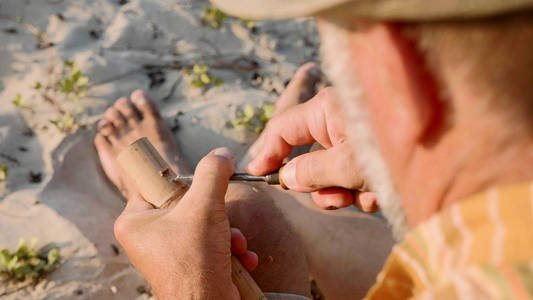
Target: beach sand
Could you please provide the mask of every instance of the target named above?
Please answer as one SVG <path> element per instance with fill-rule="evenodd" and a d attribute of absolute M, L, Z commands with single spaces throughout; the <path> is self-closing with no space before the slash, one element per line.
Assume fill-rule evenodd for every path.
<path fill-rule="evenodd" d="M 201 20 L 207 1 L 134 0 L 1 0 L 0 6 L 0 162 L 9 167 L 8 179 L 0 182 L 0 248 L 15 248 L 19 238 L 38 238 L 37 247 L 59 247 L 62 265 L 35 285 L 0 282 L 0 299 L 150 299 L 149 287 L 142 277 L 130 264 L 127 257 L 113 236 L 113 223 L 125 204 L 118 192 L 105 178 L 92 143 L 95 123 L 110 104 L 119 97 L 128 95 L 136 89 L 143 89 L 157 102 L 165 119 L 172 128 L 185 158 L 192 166 L 213 148 L 227 146 L 241 157 L 258 134 L 233 128 L 230 122 L 246 103 L 255 107 L 274 102 L 298 66 L 304 62 L 317 59 L 318 39 L 313 21 L 306 19 L 286 21 L 256 22 L 254 31 L 235 18 L 228 18 L 218 30 L 202 25 Z M 42 98 L 43 88 L 57 84 L 58 73 L 64 68 L 64 61 L 72 61 L 89 80 L 86 96 L 74 101 L 52 92 L 51 100 Z M 212 75 L 225 81 L 222 85 L 203 89 L 192 87 L 183 67 L 195 64 L 208 64 Z M 61 111 L 72 111 L 78 124 L 68 133 L 61 132 L 49 121 L 61 115 Z M 33 109 L 17 107 L 11 103 L 19 94 L 25 105 Z M 47 35 L 41 35 L 41 50 L 32 28 Z M 44 86 L 39 89 L 34 88 L 37 82 Z"/>

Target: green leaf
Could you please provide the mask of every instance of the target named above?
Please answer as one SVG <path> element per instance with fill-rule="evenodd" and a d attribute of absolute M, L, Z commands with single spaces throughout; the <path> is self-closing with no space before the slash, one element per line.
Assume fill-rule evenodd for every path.
<path fill-rule="evenodd" d="M 41 82 L 39 81 L 35 82 L 35 83 L 33 88 L 37 90 L 41 88 L 42 86 Z"/>
<path fill-rule="evenodd" d="M 223 84 L 224 83 L 223 79 L 218 78 L 214 78 L 213 81 L 213 85 L 215 86 L 219 86 Z"/>
<path fill-rule="evenodd" d="M 55 126 L 60 132 L 67 133 L 72 130 L 77 123 L 73 115 L 69 112 L 65 112 L 63 115 L 54 117 L 54 118 L 49 120 L 49 122 Z"/>
<path fill-rule="evenodd" d="M 64 66 L 69 67 L 71 67 L 71 69 L 74 65 L 74 61 L 72 60 L 65 60 L 64 62 L 63 60 Z"/>
<path fill-rule="evenodd" d="M 40 277 L 44 274 L 54 269 L 55 265 L 59 262 L 59 250 L 56 248 L 51 249 L 46 256 L 41 255 L 34 247 L 36 241 L 33 238 L 29 246 L 24 239 L 20 239 L 16 250 L 13 254 L 7 249 L 3 249 L 0 253 L 0 275 L 9 279 L 19 280 L 30 279 L 35 279 Z"/>
<path fill-rule="evenodd" d="M 246 105 L 244 108 L 244 121 L 246 122 L 250 120 L 254 117 L 255 113 L 255 109 L 254 107 L 250 105 Z"/>
<path fill-rule="evenodd" d="M 211 79 L 209 75 L 205 73 L 204 73 L 200 75 L 200 79 L 204 84 L 208 84 L 211 83 Z"/>
<path fill-rule="evenodd" d="M 253 21 L 241 18 L 239 20 L 241 24 L 245 26 L 250 29 L 254 27 L 255 27 L 255 22 Z"/>
<path fill-rule="evenodd" d="M 201 65 L 195 64 L 193 67 L 193 72 L 200 75 L 208 72 L 209 68 L 207 65 Z"/>
<path fill-rule="evenodd" d="M 0 263 L 1 263 L 0 267 L 7 267 L 8 264 L 12 258 L 12 256 L 9 250 L 10 249 L 2 249 L 2 250 L 0 253 Z"/>
<path fill-rule="evenodd" d="M 221 27 L 224 22 L 227 18 L 227 15 L 217 8 L 212 6 L 204 8 L 204 14 L 202 20 L 203 25 L 206 25 L 214 29 L 217 29 Z"/>
<path fill-rule="evenodd" d="M 17 256 L 13 256 L 9 262 L 8 262 L 7 266 L 7 270 L 10 271 L 15 270 L 15 269 L 17 266 L 19 258 Z"/>
<path fill-rule="evenodd" d="M 6 180 L 8 174 L 9 168 L 4 163 L 0 163 L 0 181 L 2 181 Z"/>
<path fill-rule="evenodd" d="M 47 255 L 47 265 L 54 265 L 57 261 L 59 257 L 59 250 L 56 248 L 54 248 L 50 250 Z"/>
<path fill-rule="evenodd" d="M 87 76 L 80 76 L 77 81 L 77 85 L 81 87 L 82 86 L 86 86 L 89 82 L 89 77 Z"/>
<path fill-rule="evenodd" d="M 25 99 L 19 94 L 17 94 L 15 98 L 12 100 L 12 104 L 16 107 L 20 108 L 21 109 L 32 110 L 34 106 L 30 105 L 26 105 L 25 103 Z"/>

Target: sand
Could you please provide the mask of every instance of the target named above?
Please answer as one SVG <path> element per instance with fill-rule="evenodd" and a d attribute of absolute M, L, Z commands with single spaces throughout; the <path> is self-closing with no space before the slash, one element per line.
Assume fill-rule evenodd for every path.
<path fill-rule="evenodd" d="M 305 61 L 316 60 L 318 40 L 313 22 L 307 19 L 289 21 L 257 22 L 255 33 L 235 19 L 228 19 L 219 30 L 201 25 L 202 9 L 209 4 L 204 1 L 138 0 L 1 0 L 0 5 L 0 154 L 0 162 L 10 167 L 7 180 L 0 182 L 0 248 L 14 248 L 21 237 L 38 239 L 38 247 L 60 247 L 61 266 L 35 286 L 0 282 L 0 299 L 150 299 L 148 284 L 130 264 L 125 254 L 113 236 L 112 227 L 124 204 L 122 198 L 104 176 L 92 144 L 95 123 L 110 104 L 119 97 L 128 95 L 135 89 L 144 89 L 158 104 L 166 121 L 172 127 L 186 160 L 193 165 L 214 147 L 227 146 L 241 156 L 256 137 L 255 133 L 236 130 L 229 123 L 244 104 L 256 106 L 275 101 L 297 67 Z M 65 60 L 71 60 L 90 78 L 87 96 L 76 102 L 61 100 L 63 109 L 77 110 L 80 125 L 67 134 L 60 132 L 48 121 L 58 115 L 56 108 L 40 98 L 38 91 L 32 88 L 36 82 L 55 82 L 53 70 L 60 68 Z M 181 66 L 197 64 L 209 64 L 213 75 L 224 80 L 224 84 L 204 90 L 192 87 Z M 45 49 L 36 49 L 36 38 L 23 24 L 30 24 L 41 32 L 46 32 L 45 42 L 55 44 Z M 19 93 L 28 105 L 33 105 L 33 112 L 15 107 L 11 102 Z"/>

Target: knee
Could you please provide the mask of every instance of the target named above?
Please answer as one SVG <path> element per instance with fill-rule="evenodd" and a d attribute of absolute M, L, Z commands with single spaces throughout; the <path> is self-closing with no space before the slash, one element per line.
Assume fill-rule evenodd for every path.
<path fill-rule="evenodd" d="M 304 253 L 300 241 L 290 228 L 283 215 L 275 205 L 272 199 L 266 194 L 252 185 L 244 184 L 231 184 L 226 195 L 226 210 L 231 226 L 239 228 L 247 239 L 249 249 L 256 252 L 259 258 L 259 267 L 251 274 L 264 291 L 296 293 L 302 295 L 308 295 L 308 273 Z"/>
<path fill-rule="evenodd" d="M 226 209 L 231 225 L 249 231 L 256 231 L 273 226 L 285 226 L 282 214 L 274 204 L 271 198 L 252 185 L 246 184 L 231 184 L 226 195 Z"/>

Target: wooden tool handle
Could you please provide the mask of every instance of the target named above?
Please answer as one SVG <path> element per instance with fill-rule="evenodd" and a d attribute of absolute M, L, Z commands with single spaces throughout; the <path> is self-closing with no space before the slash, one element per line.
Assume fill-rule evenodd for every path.
<path fill-rule="evenodd" d="M 126 173 L 133 179 L 139 191 L 146 201 L 158 208 L 167 207 L 172 201 L 178 201 L 186 188 L 188 187 L 173 181 L 176 175 L 166 162 L 160 155 L 147 138 L 141 138 L 126 148 L 118 155 L 117 160 Z M 243 300 L 268 300 L 250 275 L 237 258 L 232 256 L 231 260 L 232 264 L 232 280 L 237 287 Z"/>

